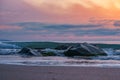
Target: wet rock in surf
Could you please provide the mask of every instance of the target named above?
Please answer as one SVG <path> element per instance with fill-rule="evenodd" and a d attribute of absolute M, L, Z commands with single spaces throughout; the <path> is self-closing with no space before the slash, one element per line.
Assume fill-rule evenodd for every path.
<path fill-rule="evenodd" d="M 76 56 L 94 56 L 103 55 L 107 55 L 102 49 L 93 45 L 86 43 L 82 43 L 80 44 L 79 44 L 75 46 L 74 46 L 68 50 L 64 53 L 66 57 L 67 56 L 71 56 L 69 57 Z"/>
<path fill-rule="evenodd" d="M 31 56 L 41 56 L 43 55 L 39 52 L 30 48 L 22 48 L 21 51 L 18 52 L 18 54 Z"/>

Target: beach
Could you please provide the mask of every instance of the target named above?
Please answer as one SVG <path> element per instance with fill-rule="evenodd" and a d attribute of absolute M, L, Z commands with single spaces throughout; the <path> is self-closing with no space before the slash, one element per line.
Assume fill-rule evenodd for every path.
<path fill-rule="evenodd" d="M 0 64 L 0 80 L 120 80 L 120 68 L 108 68 L 92 67 L 80 67 L 64 66 L 30 66 L 14 65 Z"/>

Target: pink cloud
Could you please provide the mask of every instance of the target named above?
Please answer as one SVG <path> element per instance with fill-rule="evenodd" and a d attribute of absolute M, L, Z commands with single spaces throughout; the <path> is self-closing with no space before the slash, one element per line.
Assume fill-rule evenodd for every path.
<path fill-rule="evenodd" d="M 22 28 L 23 27 L 15 26 L 10 26 L 4 25 L 0 25 L 0 30 L 10 30 L 8 31 L 15 30 L 21 30 Z"/>

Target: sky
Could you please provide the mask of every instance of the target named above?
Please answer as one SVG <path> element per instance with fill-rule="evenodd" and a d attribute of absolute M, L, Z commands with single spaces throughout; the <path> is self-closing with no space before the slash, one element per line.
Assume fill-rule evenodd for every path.
<path fill-rule="evenodd" d="M 102 41 L 106 42 L 111 41 L 120 41 L 120 15 L 120 0 L 0 0 L 0 39 L 5 39 L 19 41 L 74 41 L 95 41 L 97 42 Z"/>

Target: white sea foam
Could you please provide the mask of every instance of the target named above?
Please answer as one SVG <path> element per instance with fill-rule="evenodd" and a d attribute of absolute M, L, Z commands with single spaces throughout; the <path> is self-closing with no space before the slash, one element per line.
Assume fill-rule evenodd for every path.
<path fill-rule="evenodd" d="M 3 49 L 16 49 L 20 48 L 20 47 L 13 44 L 11 44 L 0 42 L 0 48 Z"/>
<path fill-rule="evenodd" d="M 10 55 L 12 56 L 8 55 L 10 56 L 0 56 L 0 64 L 6 64 L 19 65 L 34 66 L 75 66 L 80 67 L 78 66 L 82 67 L 80 66 L 85 67 L 115 67 L 120 68 L 120 61 L 118 60 L 90 60 L 80 59 L 76 59 L 64 57 L 35 57 L 27 58 L 23 58 L 19 56 L 14 56 Z"/>

